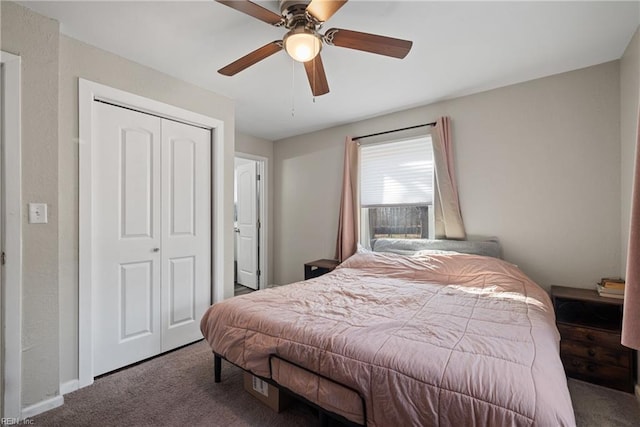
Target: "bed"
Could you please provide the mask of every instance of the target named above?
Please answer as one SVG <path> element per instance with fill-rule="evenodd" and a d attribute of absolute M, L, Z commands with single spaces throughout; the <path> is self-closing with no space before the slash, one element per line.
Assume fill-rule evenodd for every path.
<path fill-rule="evenodd" d="M 429 250 L 406 255 L 365 251 L 355 254 L 330 273 L 314 279 L 231 298 L 210 307 L 201 321 L 201 329 L 215 356 L 218 377 L 221 358 L 300 396 L 331 414 L 356 425 L 379 426 L 500 426 L 521 425 L 544 426 L 573 426 L 575 421 L 565 375 L 559 356 L 559 339 L 551 303 L 547 293 L 513 265 L 494 257 Z"/>

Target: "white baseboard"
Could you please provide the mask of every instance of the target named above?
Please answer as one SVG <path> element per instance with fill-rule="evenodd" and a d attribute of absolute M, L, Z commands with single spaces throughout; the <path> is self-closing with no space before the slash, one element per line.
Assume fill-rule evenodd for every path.
<path fill-rule="evenodd" d="M 40 402 L 22 409 L 22 419 L 27 419 L 33 417 L 42 413 L 60 406 L 64 404 L 64 399 L 62 395 L 60 395 Z"/>
<path fill-rule="evenodd" d="M 65 395 L 72 392 L 77 391 L 79 388 L 79 380 L 75 379 L 70 381 L 60 384 L 60 394 L 64 396 Z"/>

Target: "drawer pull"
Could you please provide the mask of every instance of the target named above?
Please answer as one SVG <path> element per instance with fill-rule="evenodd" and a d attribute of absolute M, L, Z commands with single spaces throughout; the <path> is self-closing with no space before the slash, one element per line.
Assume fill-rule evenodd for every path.
<path fill-rule="evenodd" d="M 593 365 L 589 364 L 588 366 L 587 364 L 587 370 L 590 372 L 594 372 L 596 369 L 597 368 Z"/>
<path fill-rule="evenodd" d="M 596 355 L 596 351 L 594 349 L 590 348 L 588 350 L 588 354 L 590 357 L 594 357 Z"/>
<path fill-rule="evenodd" d="M 571 361 L 572 366 L 575 367 L 579 367 L 581 365 L 580 361 L 574 359 L 574 360 Z"/>
<path fill-rule="evenodd" d="M 595 339 L 595 337 L 590 333 L 589 332 L 586 336 L 586 338 L 590 341 L 594 341 Z"/>

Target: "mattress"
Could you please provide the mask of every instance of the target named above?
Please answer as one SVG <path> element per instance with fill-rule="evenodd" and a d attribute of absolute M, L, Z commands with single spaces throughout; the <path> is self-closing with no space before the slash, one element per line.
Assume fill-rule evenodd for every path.
<path fill-rule="evenodd" d="M 512 264 L 490 257 L 462 254 L 417 254 L 413 256 L 369 252 L 355 254 L 330 273 L 314 279 L 256 292 L 214 304 L 202 318 L 201 328 L 214 353 L 259 376 L 270 378 L 317 404 L 354 422 L 371 426 L 413 425 L 418 426 L 497 426 L 520 425 L 543 426 L 573 426 L 575 421 L 565 375 L 559 356 L 559 339 L 552 306 L 548 294 Z"/>

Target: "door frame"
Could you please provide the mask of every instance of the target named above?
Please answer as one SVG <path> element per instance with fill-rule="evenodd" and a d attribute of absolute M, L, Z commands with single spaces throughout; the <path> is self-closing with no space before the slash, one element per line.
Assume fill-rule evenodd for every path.
<path fill-rule="evenodd" d="M 8 259 L 3 268 L 2 320 L 3 334 L 2 346 L 3 358 L 3 411 L 2 417 L 18 420 L 22 418 L 22 365 L 21 361 L 22 339 L 22 213 L 21 182 L 21 57 L 0 50 L 0 62 L 4 70 L 2 82 L 4 97 L 2 145 L 2 166 L 4 191 L 2 195 L 3 201 L 0 216 L 4 222 L 3 246 Z"/>
<path fill-rule="evenodd" d="M 258 171 L 260 178 L 258 188 L 259 217 L 261 226 L 258 234 L 259 242 L 259 268 L 261 272 L 259 282 L 258 289 L 265 289 L 268 287 L 270 250 L 269 249 L 269 223 L 268 208 L 269 168 L 268 157 L 265 157 L 236 151 L 233 157 L 256 161 L 259 167 Z"/>
<path fill-rule="evenodd" d="M 212 213 L 211 224 L 212 236 L 211 240 L 212 262 L 211 280 L 212 284 L 211 295 L 214 301 L 224 300 L 224 239 L 214 237 L 225 235 L 223 215 L 217 214 L 216 207 L 224 206 L 224 121 L 204 115 L 80 78 L 78 83 L 79 95 L 79 225 L 79 270 L 78 379 L 78 389 L 93 384 L 93 327 L 92 316 L 93 272 L 92 263 L 93 249 L 92 230 L 93 224 L 92 215 L 93 161 L 99 161 L 92 156 L 93 102 L 97 100 L 168 119 L 178 121 L 210 130 L 212 138 L 211 155 L 211 192 Z"/>

